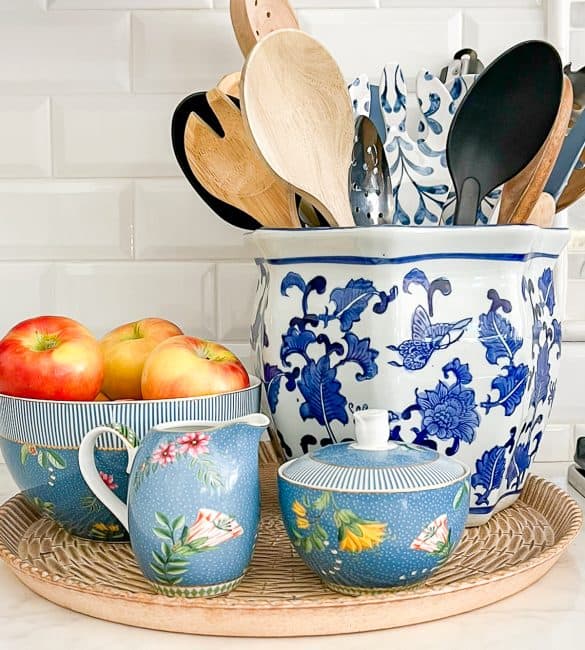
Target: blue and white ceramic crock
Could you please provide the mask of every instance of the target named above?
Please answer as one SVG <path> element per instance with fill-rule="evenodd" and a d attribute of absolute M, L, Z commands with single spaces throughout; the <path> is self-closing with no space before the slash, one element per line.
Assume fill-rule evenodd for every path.
<path fill-rule="evenodd" d="M 152 427 L 162 422 L 182 420 L 208 420 L 221 422 L 257 412 L 260 406 L 261 387 L 258 378 L 250 377 L 250 388 L 206 397 L 157 400 L 99 402 L 72 402 L 29 399 L 0 395 L 0 448 L 12 477 L 32 505 L 56 521 L 72 534 L 99 541 L 126 541 L 128 537 L 122 525 L 88 488 L 80 473 L 78 462 L 78 448 L 85 434 L 96 426 L 108 425 L 116 429 L 133 445 L 137 445 Z M 124 447 L 116 436 L 105 434 L 100 437 L 96 451 L 96 461 L 104 484 L 122 499 L 126 498 L 128 482 L 126 471 L 127 459 Z"/>
<path fill-rule="evenodd" d="M 157 592 L 171 596 L 195 597 L 220 595 L 233 589 L 239 584 L 251 560 L 260 518 L 260 503 L 258 461 L 258 447 L 261 435 L 270 421 L 265 415 L 257 413 L 223 423 L 196 422 L 168 423 L 154 427 L 137 448 L 133 447 L 116 431 L 107 427 L 97 427 L 87 434 L 79 448 L 79 466 L 85 480 L 98 499 L 111 511 L 129 532 L 131 544 L 139 566 Z M 109 490 L 101 478 L 94 459 L 94 448 L 97 438 L 104 433 L 117 437 L 127 447 L 129 480 L 127 504 Z"/>
<path fill-rule="evenodd" d="M 469 470 L 460 463 L 428 448 L 388 440 L 389 427 L 386 410 L 369 410 L 355 413 L 356 442 L 335 444 L 311 452 L 280 467 L 278 475 L 280 507 L 287 532 L 301 558 L 331 589 L 353 594 L 404 587 L 424 580 L 446 561 L 457 545 L 463 532 L 469 509 Z"/>
<path fill-rule="evenodd" d="M 269 404 L 285 456 L 292 458 L 327 444 L 352 439 L 351 414 L 374 408 L 388 410 L 391 440 L 418 444 L 462 460 L 471 470 L 471 526 L 483 523 L 518 497 L 546 426 L 555 393 L 561 348 L 558 259 L 568 240 L 568 230 L 529 226 L 487 226 L 478 227 L 408 228 L 396 226 L 295 231 L 261 229 L 250 235 L 259 252 L 257 262 L 260 277 L 251 339 Z"/>

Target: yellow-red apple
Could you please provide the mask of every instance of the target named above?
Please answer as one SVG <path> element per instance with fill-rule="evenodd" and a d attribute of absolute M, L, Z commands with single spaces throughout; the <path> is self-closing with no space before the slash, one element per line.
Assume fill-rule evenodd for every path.
<path fill-rule="evenodd" d="M 171 338 L 159 344 L 151 353 L 145 362 L 142 377 L 142 394 L 144 399 L 158 399 L 202 396 L 223 393 L 248 387 L 250 383 L 248 374 L 240 360 L 228 349 L 217 343 L 184 335 Z"/>
<path fill-rule="evenodd" d="M 104 377 L 101 390 L 110 400 L 127 399 L 142 399 L 141 378 L 143 367 L 147 357 L 156 346 L 168 338 L 182 334 L 182 330 L 176 325 L 170 321 L 158 318 L 147 318 L 119 326 L 104 336 L 101 341 L 101 346 L 104 358 Z"/>
<path fill-rule="evenodd" d="M 10 395 L 38 399 L 85 401 L 93 401 L 99 392 L 103 376 L 103 359 L 99 343 L 87 329 L 75 320 L 59 316 L 41 316 L 26 320 L 14 326 L 0 342 L 0 392 Z"/>

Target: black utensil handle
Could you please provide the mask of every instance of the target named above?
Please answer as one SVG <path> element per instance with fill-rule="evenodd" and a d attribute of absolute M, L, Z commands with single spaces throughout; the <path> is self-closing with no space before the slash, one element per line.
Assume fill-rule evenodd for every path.
<path fill-rule="evenodd" d="M 577 465 L 583 469 L 585 469 L 585 437 L 578 437 L 576 445 L 576 449 L 574 457 L 574 460 Z"/>
<path fill-rule="evenodd" d="M 462 186 L 460 196 L 458 197 L 454 219 L 454 225 L 475 225 L 477 213 L 481 197 L 481 190 L 480 185 L 476 178 L 472 177 L 467 177 Z"/>

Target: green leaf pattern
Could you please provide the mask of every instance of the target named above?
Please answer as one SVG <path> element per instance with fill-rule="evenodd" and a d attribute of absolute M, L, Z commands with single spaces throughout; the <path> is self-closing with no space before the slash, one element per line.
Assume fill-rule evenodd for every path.
<path fill-rule="evenodd" d="M 150 566 L 159 582 L 170 585 L 177 585 L 181 583 L 184 575 L 188 571 L 190 557 L 203 552 L 213 550 L 216 546 L 243 534 L 243 530 L 234 518 L 219 512 L 208 509 L 200 509 L 195 522 L 189 528 L 186 524 L 185 516 L 181 515 L 171 520 L 168 516 L 160 512 L 155 513 L 156 526 L 152 529 L 154 534 L 161 540 L 160 550 L 153 550 Z"/>

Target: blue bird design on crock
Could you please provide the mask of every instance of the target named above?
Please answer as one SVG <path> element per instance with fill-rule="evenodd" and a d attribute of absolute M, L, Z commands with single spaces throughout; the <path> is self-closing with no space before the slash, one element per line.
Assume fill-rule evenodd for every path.
<path fill-rule="evenodd" d="M 398 352 L 402 359 L 402 363 L 395 361 L 389 361 L 390 365 L 406 368 L 408 370 L 419 370 L 425 367 L 435 351 L 445 349 L 460 339 L 472 319 L 466 318 L 453 323 L 432 323 L 429 315 L 425 309 L 419 305 L 414 310 L 411 327 L 411 339 L 404 341 L 397 346 L 393 345 L 387 346 L 389 350 Z"/>

